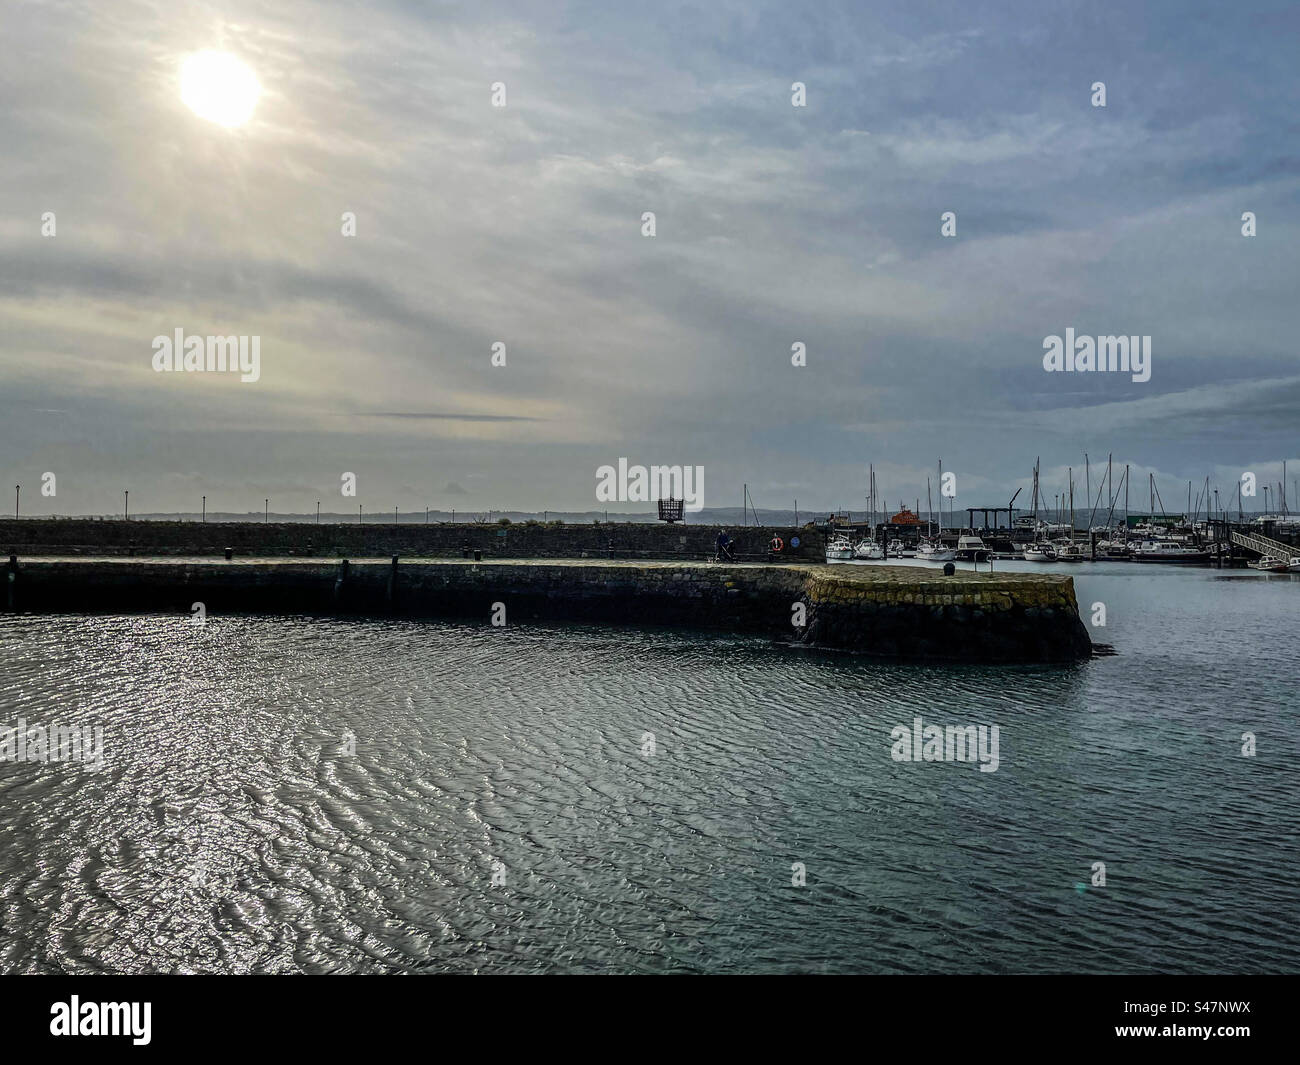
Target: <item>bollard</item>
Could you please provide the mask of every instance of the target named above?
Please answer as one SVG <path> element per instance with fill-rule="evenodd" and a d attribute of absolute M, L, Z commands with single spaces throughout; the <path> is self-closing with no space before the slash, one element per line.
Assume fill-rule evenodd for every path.
<path fill-rule="evenodd" d="M 473 552 L 473 558 L 475 562 L 480 562 L 482 559 L 482 551 L 479 549 L 475 549 Z"/>
<path fill-rule="evenodd" d="M 227 561 L 232 560 L 233 554 L 233 548 L 227 546 L 224 551 L 224 556 Z"/>
<path fill-rule="evenodd" d="M 344 587 L 347 579 L 349 567 L 349 561 L 345 558 L 340 561 L 339 573 L 334 583 L 333 590 L 333 598 L 336 604 L 341 604 L 344 592 Z"/>
<path fill-rule="evenodd" d="M 955 565 L 951 562 L 945 562 L 943 569 L 943 574 L 946 576 L 953 576 L 955 573 Z"/>
<path fill-rule="evenodd" d="M 397 578 L 398 562 L 398 556 L 394 554 L 391 558 L 390 572 L 387 584 L 386 593 L 386 601 L 391 610 L 394 599 Z"/>

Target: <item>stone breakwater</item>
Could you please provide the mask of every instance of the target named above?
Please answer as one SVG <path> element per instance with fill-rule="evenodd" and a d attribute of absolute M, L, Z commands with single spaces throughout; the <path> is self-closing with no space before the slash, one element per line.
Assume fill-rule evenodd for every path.
<path fill-rule="evenodd" d="M 511 524 L 384 522 L 371 519 L 365 523 L 138 521 L 77 519 L 0 519 L 0 550 L 7 554 L 86 557 L 129 556 L 222 557 L 227 548 L 237 557 L 364 558 L 460 558 L 464 551 L 480 551 L 486 558 L 631 559 L 705 560 L 713 557 L 715 539 L 722 527 L 710 525 L 615 522 L 568 524 L 518 522 Z M 725 526 L 739 558 L 766 559 L 771 538 L 778 535 L 784 543 L 783 556 L 807 562 L 824 561 L 825 535 L 811 528 Z"/>
<path fill-rule="evenodd" d="M 459 560 L 252 560 L 107 558 L 103 559 L 35 558 L 9 562 L 5 572 L 4 607 L 20 611 L 174 612 L 188 620 L 194 603 L 202 603 L 209 620 L 224 613 L 390 614 L 477 619 L 488 625 L 502 603 L 506 625 L 538 620 L 664 625 L 762 634 L 796 643 L 900 659 L 994 662 L 1066 662 L 1090 657 L 1091 643 L 1079 615 L 1071 577 L 1045 574 L 979 574 L 962 570 L 952 576 L 924 568 L 793 563 L 784 565 L 529 559 L 475 562 Z"/>

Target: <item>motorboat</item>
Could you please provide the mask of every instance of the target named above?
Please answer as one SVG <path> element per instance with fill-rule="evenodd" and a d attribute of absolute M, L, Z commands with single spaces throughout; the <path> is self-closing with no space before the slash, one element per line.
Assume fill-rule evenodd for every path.
<path fill-rule="evenodd" d="M 1264 572 L 1287 572 L 1289 568 L 1288 561 L 1267 555 L 1256 560 L 1248 561 L 1247 566 L 1252 569 Z M 1292 562 L 1300 562 L 1300 559 L 1296 559 Z"/>
<path fill-rule="evenodd" d="M 826 543 L 826 561 L 843 561 L 852 560 L 854 556 L 854 548 L 847 535 L 841 533 L 834 536 Z"/>
<path fill-rule="evenodd" d="M 884 550 L 878 542 L 869 538 L 865 538 L 856 545 L 853 553 L 855 558 L 861 560 L 880 560 L 886 557 Z"/>
<path fill-rule="evenodd" d="M 899 539 L 893 539 L 888 542 L 887 556 L 897 558 L 906 557 L 910 552 L 905 542 Z"/>
<path fill-rule="evenodd" d="M 917 547 L 915 555 L 916 559 L 926 561 L 946 562 L 955 560 L 957 556 L 955 550 L 943 546 L 939 541 L 931 540 L 923 540 Z"/>
<path fill-rule="evenodd" d="M 1056 560 L 1057 554 L 1055 547 L 1050 543 L 1043 541 L 1026 544 L 1023 553 L 1024 560 L 1030 562 L 1052 562 Z"/>
<path fill-rule="evenodd" d="M 989 560 L 990 552 L 984 542 L 979 536 L 969 535 L 960 535 L 958 541 L 955 553 L 956 559 L 964 561 L 983 562 Z"/>
<path fill-rule="evenodd" d="M 1287 567 L 1287 572 L 1294 573 L 1300 573 L 1300 557 L 1291 557 Z"/>
<path fill-rule="evenodd" d="M 1184 564 L 1202 564 L 1210 561 L 1211 555 L 1208 550 L 1184 542 L 1163 539 L 1143 539 L 1131 550 L 1130 561 L 1138 562 Z"/>

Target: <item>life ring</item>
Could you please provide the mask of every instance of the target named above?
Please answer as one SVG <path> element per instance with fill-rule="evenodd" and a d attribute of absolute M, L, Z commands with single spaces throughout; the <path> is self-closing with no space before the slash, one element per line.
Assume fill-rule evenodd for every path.
<path fill-rule="evenodd" d="M 784 542 L 780 536 L 774 536 L 770 544 L 771 550 L 778 553 L 784 549 Z"/>

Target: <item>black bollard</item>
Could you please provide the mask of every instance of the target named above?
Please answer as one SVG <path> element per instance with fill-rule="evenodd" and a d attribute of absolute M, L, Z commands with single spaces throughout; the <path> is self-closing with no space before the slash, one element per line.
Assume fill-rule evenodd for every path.
<path fill-rule="evenodd" d="M 224 551 L 224 556 L 227 561 L 232 560 L 233 554 L 233 548 L 227 546 Z"/>
<path fill-rule="evenodd" d="M 476 548 L 473 552 L 473 557 L 474 561 L 478 562 L 482 560 L 482 551 Z"/>
<path fill-rule="evenodd" d="M 955 565 L 951 562 L 944 563 L 943 572 L 945 576 L 953 576 L 955 573 Z"/>

